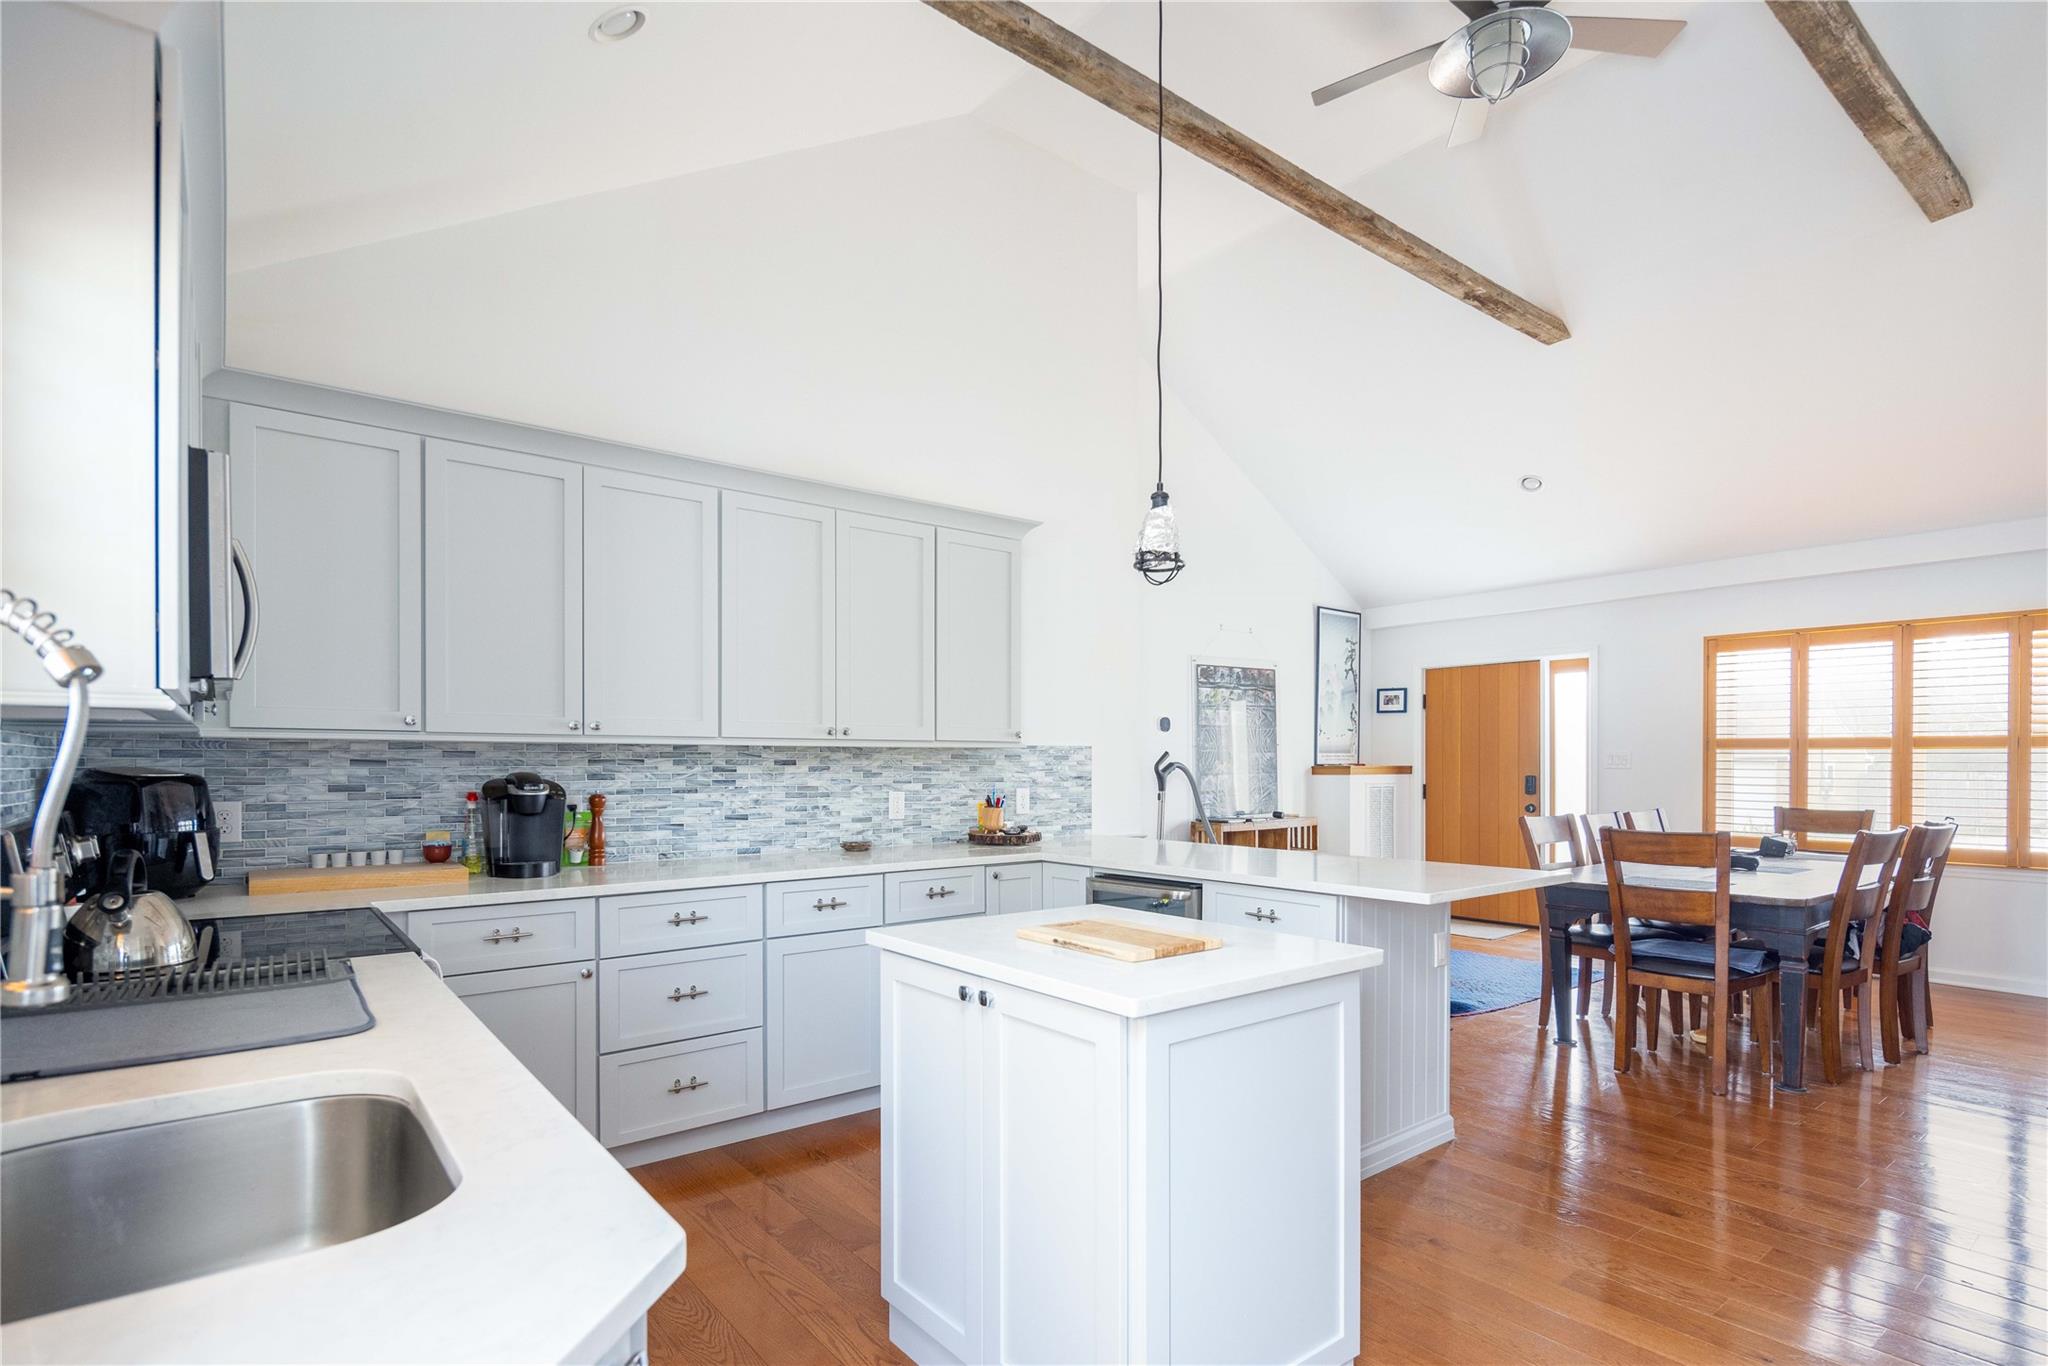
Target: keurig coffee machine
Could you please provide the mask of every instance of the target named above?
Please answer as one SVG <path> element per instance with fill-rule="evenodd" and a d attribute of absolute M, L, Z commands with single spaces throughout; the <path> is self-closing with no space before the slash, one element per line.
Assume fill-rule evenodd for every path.
<path fill-rule="evenodd" d="M 481 790 L 487 871 L 492 876 L 515 878 L 549 877 L 558 873 L 565 830 L 566 792 L 562 786 L 531 771 L 519 771 L 486 782 Z"/>

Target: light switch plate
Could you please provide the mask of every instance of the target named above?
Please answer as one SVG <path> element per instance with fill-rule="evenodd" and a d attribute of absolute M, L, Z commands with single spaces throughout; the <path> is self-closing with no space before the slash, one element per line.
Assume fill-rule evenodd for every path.
<path fill-rule="evenodd" d="M 238 843 L 243 840 L 243 802 L 237 801 L 214 801 L 214 808 L 220 839 L 223 844 Z"/>
<path fill-rule="evenodd" d="M 1438 932 L 1433 937 L 1433 965 L 1440 968 L 1447 966 L 1449 946 L 1448 944 L 1449 936 L 1448 932 Z"/>
<path fill-rule="evenodd" d="M 1015 799 L 1016 813 L 1021 816 L 1028 816 L 1031 812 L 1031 790 L 1027 785 L 1016 789 L 1014 795 Z"/>
<path fill-rule="evenodd" d="M 1604 763 L 1604 768 L 1610 770 L 1628 770 L 1632 768 L 1632 751 L 1610 751 L 1605 754 Z"/>
<path fill-rule="evenodd" d="M 888 795 L 888 817 L 893 820 L 902 820 L 905 816 L 905 803 L 904 794 L 897 790 L 891 790 Z"/>

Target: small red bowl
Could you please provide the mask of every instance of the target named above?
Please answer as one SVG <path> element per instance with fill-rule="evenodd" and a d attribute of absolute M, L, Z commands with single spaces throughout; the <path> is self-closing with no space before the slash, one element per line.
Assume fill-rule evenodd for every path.
<path fill-rule="evenodd" d="M 430 863 L 445 863 L 450 859 L 452 852 L 452 844 L 424 844 L 421 850 L 426 861 Z"/>

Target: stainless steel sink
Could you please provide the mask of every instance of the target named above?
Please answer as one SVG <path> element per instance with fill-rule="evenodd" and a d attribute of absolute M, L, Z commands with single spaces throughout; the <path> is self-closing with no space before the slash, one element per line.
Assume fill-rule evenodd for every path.
<path fill-rule="evenodd" d="M 9 1322 L 356 1239 L 405 1222 L 445 1200 L 456 1185 L 416 1112 L 401 1101 L 374 1095 L 339 1094 L 87 1135 L 6 1152 L 0 1161 L 0 1321 Z"/>

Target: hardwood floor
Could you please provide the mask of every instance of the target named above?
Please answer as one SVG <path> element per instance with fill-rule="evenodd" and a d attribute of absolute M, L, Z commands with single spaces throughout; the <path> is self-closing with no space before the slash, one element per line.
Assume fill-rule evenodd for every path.
<path fill-rule="evenodd" d="M 1669 1037 L 1626 1078 L 1612 1072 L 1612 1030 L 1596 1018 L 1580 1047 L 1562 1056 L 1536 1033 L 1534 1004 L 1454 1022 L 1452 1079 L 1458 1141 L 1372 1179 L 1364 1185 L 1364 1360 L 1374 1362 L 2048 1362 L 2048 1001 L 1936 987 L 1935 1054 L 1794 1097 L 1771 1093 L 1746 1035 L 1732 1052 L 1730 1096 L 1717 1102 L 1707 1091 L 1706 1050 Z M 689 1230 L 689 1269 L 650 1314 L 654 1363 L 896 1361 L 878 1288 L 879 1132 L 872 1113 L 636 1169 L 636 1176 Z M 1533 959 L 1531 934 L 1457 947 Z"/>

